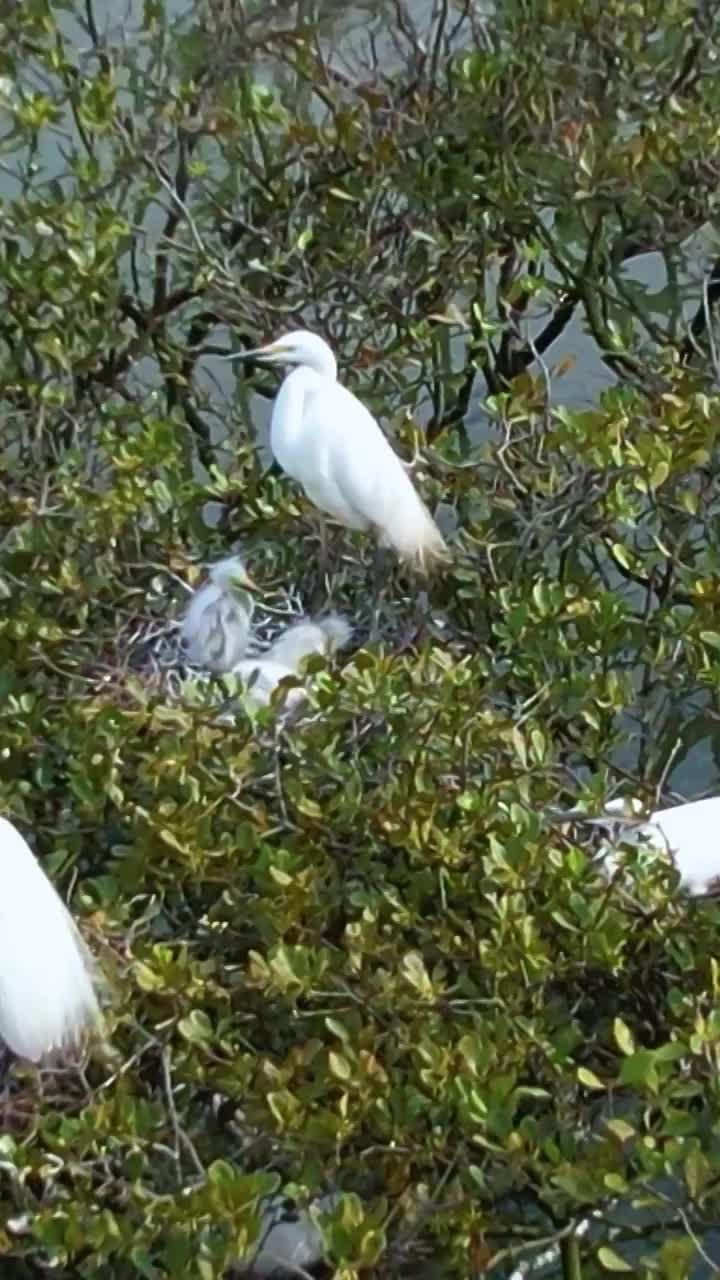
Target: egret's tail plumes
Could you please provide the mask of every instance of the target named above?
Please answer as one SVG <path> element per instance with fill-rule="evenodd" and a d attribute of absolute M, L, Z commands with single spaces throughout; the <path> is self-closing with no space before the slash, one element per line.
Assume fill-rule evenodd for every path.
<path fill-rule="evenodd" d="M 336 614 L 332 614 L 325 618 L 317 620 L 304 619 L 290 627 L 278 637 L 267 653 L 267 658 L 271 661 L 285 666 L 296 673 L 299 669 L 304 659 L 314 653 L 323 654 L 330 654 L 347 645 L 353 630 L 344 618 Z"/>
<path fill-rule="evenodd" d="M 0 818 L 0 1038 L 16 1055 L 34 1062 L 76 1043 L 84 1031 L 99 1020 L 99 1010 L 93 986 L 91 959 L 70 915 L 23 838 L 7 820 Z"/>
<path fill-rule="evenodd" d="M 381 543 L 394 549 L 401 558 L 412 564 L 424 574 L 436 564 L 447 561 L 450 556 L 449 550 L 436 524 L 425 505 L 407 477 L 413 502 L 407 494 L 405 500 L 388 508 L 381 531 Z"/>

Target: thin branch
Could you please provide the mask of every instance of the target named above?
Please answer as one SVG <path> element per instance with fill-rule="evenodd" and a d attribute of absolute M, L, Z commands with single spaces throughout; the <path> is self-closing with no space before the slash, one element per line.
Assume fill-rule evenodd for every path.
<path fill-rule="evenodd" d="M 206 1175 L 205 1169 L 192 1142 L 180 1123 L 173 1095 L 170 1052 L 169 1048 L 165 1047 L 162 1051 L 161 1058 L 165 1095 L 175 1138 L 175 1156 L 178 1181 L 182 1185 L 182 1175 L 180 1165 L 180 1147 L 184 1146 L 190 1157 L 197 1174 L 204 1180 Z"/>
<path fill-rule="evenodd" d="M 681 360 L 686 364 L 699 350 L 699 340 L 705 333 L 712 334 L 712 307 L 720 298 L 720 258 L 717 258 L 704 282 L 703 297 L 696 310 L 690 323 L 687 336 L 682 345 L 680 353 Z"/>

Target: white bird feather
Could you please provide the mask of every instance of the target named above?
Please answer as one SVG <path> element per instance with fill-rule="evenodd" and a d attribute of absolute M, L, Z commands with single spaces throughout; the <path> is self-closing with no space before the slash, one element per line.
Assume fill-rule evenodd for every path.
<path fill-rule="evenodd" d="M 255 351 L 234 353 L 231 359 L 255 358 L 266 363 L 297 365 L 284 379 L 273 406 L 270 440 L 273 455 L 284 471 L 301 485 L 309 499 L 322 511 L 350 529 L 375 531 L 381 544 L 393 548 L 401 558 L 426 571 L 433 562 L 447 558 L 447 545 L 401 462 L 373 416 L 354 394 L 337 382 L 337 365 L 329 345 L 317 335 L 302 330 L 293 332 Z"/>
<path fill-rule="evenodd" d="M 300 673 L 304 660 L 314 653 L 329 655 L 348 642 L 352 633 L 351 625 L 341 616 L 334 614 L 320 620 L 303 619 L 287 628 L 261 657 L 244 659 L 232 669 L 245 683 L 249 700 L 256 706 L 268 706 L 278 684 L 287 677 L 295 677 Z M 303 687 L 288 689 L 284 705 L 290 711 L 305 699 L 306 694 Z"/>
<path fill-rule="evenodd" d="M 99 1009 L 93 985 L 92 960 L 71 916 L 20 833 L 9 821 L 0 817 L 0 867 L 3 881 L 0 890 L 0 1038 L 16 1055 L 34 1062 L 76 1044 L 86 1030 L 99 1020 Z"/>
<path fill-rule="evenodd" d="M 302 619 L 288 627 L 272 644 L 266 655 L 268 659 L 288 666 L 298 672 L 301 662 L 313 653 L 330 654 L 342 648 L 348 643 L 352 633 L 352 629 L 346 619 L 336 613 L 319 620 Z"/>
<path fill-rule="evenodd" d="M 242 560 L 236 556 L 221 560 L 210 567 L 208 581 L 193 594 L 184 616 L 181 630 L 180 643 L 188 659 L 204 669 L 218 673 L 230 671 L 240 660 L 248 648 L 254 603 L 250 592 L 255 585 L 249 577 Z"/>
<path fill-rule="evenodd" d="M 322 1235 L 307 1209 L 301 1209 L 283 1195 L 271 1196 L 260 1204 L 261 1227 L 260 1240 L 250 1262 L 242 1269 L 258 1280 L 276 1276 L 295 1275 L 316 1265 L 324 1258 L 325 1248 Z M 312 1201 L 312 1208 L 321 1213 L 331 1213 L 340 1201 L 340 1192 L 331 1192 Z"/>
<path fill-rule="evenodd" d="M 612 838 L 603 845 L 600 853 L 605 874 L 612 875 L 619 865 L 617 846 L 621 843 L 662 853 L 669 858 L 679 873 L 681 888 L 691 896 L 703 896 L 720 890 L 720 796 L 682 804 L 653 812 L 647 820 L 641 821 L 642 807 L 636 799 L 620 799 L 609 802 L 604 810 L 609 817 L 593 820 L 599 825 L 605 823 L 613 829 Z"/>

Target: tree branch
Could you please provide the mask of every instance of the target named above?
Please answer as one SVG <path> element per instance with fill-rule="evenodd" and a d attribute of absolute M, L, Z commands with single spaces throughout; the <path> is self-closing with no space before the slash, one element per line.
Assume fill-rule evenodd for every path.
<path fill-rule="evenodd" d="M 707 279 L 707 284 L 702 301 L 698 305 L 691 321 L 687 335 L 681 347 L 680 356 L 683 363 L 688 363 L 694 355 L 698 353 L 699 340 L 707 331 L 709 315 L 713 306 L 720 298 L 720 257 L 715 262 Z"/>

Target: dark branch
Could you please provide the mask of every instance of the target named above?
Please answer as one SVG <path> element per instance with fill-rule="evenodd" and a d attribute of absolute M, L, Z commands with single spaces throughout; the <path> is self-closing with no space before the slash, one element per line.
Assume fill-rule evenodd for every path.
<path fill-rule="evenodd" d="M 720 298 L 720 257 L 715 262 L 709 275 L 703 298 L 699 304 L 690 323 L 688 334 L 682 345 L 680 355 L 683 363 L 688 363 L 693 355 L 697 354 L 699 341 L 706 331 L 708 318 L 713 306 Z"/>

